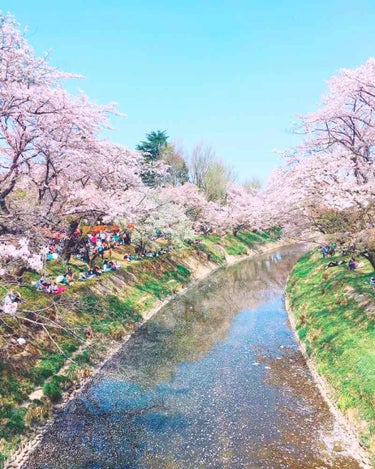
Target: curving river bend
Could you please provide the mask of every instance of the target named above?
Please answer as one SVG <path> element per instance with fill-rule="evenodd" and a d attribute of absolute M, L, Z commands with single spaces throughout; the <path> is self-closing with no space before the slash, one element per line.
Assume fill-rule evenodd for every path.
<path fill-rule="evenodd" d="M 140 328 L 75 400 L 71 401 L 57 416 L 33 454 L 22 467 L 26 469 L 163 468 L 167 469 L 234 468 L 361 468 L 350 452 L 350 440 L 331 414 L 315 385 L 295 342 L 284 307 L 283 292 L 289 271 L 303 251 L 302 246 L 293 246 L 266 254 L 219 271 L 179 298 L 171 302 Z"/>

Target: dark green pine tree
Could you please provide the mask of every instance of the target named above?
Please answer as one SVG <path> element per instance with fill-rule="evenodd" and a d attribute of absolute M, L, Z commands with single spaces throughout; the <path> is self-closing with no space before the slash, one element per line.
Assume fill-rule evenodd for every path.
<path fill-rule="evenodd" d="M 168 143 L 167 141 L 169 137 L 167 136 L 166 131 L 156 130 L 158 131 L 152 131 L 146 134 L 146 140 L 142 141 L 136 146 L 136 150 L 141 151 L 144 155 L 145 159 L 149 161 L 155 161 L 159 159 L 162 151 L 167 145 Z"/>

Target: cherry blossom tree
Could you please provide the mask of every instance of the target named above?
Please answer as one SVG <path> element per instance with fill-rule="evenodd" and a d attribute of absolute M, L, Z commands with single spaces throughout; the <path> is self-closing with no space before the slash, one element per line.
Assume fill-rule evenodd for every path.
<path fill-rule="evenodd" d="M 307 151 L 320 151 L 335 148 L 335 158 L 338 163 L 343 154 L 345 159 L 349 153 L 351 166 L 350 170 L 358 184 L 366 184 L 369 177 L 374 175 L 374 153 L 375 135 L 374 128 L 375 90 L 375 59 L 371 58 L 361 66 L 353 70 L 343 69 L 338 75 L 331 78 L 328 83 L 328 92 L 324 99 L 321 107 L 314 113 L 303 117 L 302 124 L 309 137 L 305 143 Z M 344 164 L 347 168 L 347 160 Z"/>
<path fill-rule="evenodd" d="M 222 204 L 207 199 L 205 192 L 199 189 L 197 185 L 190 183 L 186 183 L 181 186 L 167 186 L 164 190 L 164 197 L 168 199 L 171 204 L 179 206 L 187 218 L 191 221 L 193 230 L 198 233 L 207 233 L 211 231 L 221 230 L 225 216 L 225 211 Z"/>
<path fill-rule="evenodd" d="M 75 97 L 62 88 L 63 79 L 75 77 L 54 69 L 47 63 L 47 57 L 37 58 L 11 16 L 2 16 L 0 20 L 0 100 L 1 104 L 0 123 L 0 223 L 3 233 L 31 235 L 34 228 L 40 226 L 61 227 L 69 217 L 72 231 L 83 217 L 115 216 L 121 211 L 123 191 L 142 185 L 141 173 L 147 170 L 148 165 L 139 152 L 134 152 L 99 139 L 100 132 L 107 124 L 107 116 L 114 111 L 113 105 L 99 107 L 82 94 Z"/>
<path fill-rule="evenodd" d="M 0 96 L 1 109 L 0 118 L 0 207 L 3 217 L 10 212 L 7 199 L 11 193 L 17 190 L 18 180 L 26 174 L 32 179 L 34 166 L 43 167 L 44 183 L 39 189 L 39 200 L 49 196 L 53 199 L 50 186 L 63 166 L 69 166 L 75 157 L 87 155 L 95 144 L 95 136 L 103 126 L 106 112 L 111 109 L 94 105 L 83 95 L 76 97 L 70 96 L 61 86 L 62 80 L 73 76 L 59 71 L 51 67 L 45 58 L 37 58 L 25 39 L 17 29 L 15 21 L 9 15 L 0 18 L 0 75 L 1 79 Z"/>
<path fill-rule="evenodd" d="M 374 220 L 375 179 L 374 152 L 375 135 L 374 130 L 375 90 L 375 59 L 369 59 L 366 63 L 353 70 L 343 70 L 328 81 L 328 91 L 318 111 L 302 117 L 301 127 L 306 136 L 304 143 L 295 149 L 293 153 L 287 157 L 284 167 L 274 172 L 266 191 L 266 207 L 267 215 L 292 232 L 300 233 L 306 230 L 318 230 L 325 233 L 336 231 L 338 236 L 342 237 L 342 231 L 346 232 L 346 237 L 351 240 L 361 238 L 361 250 L 372 258 L 372 248 L 370 244 L 366 247 L 361 231 L 373 226 Z M 342 226 L 345 219 L 347 226 Z"/>
<path fill-rule="evenodd" d="M 148 186 L 144 186 L 134 190 L 130 190 L 124 194 L 122 211 L 115 220 L 126 226 L 131 222 L 134 226 L 134 231 L 132 237 L 132 241 L 137 245 L 138 249 L 142 252 L 152 244 L 152 240 L 157 229 L 172 241 L 176 243 L 193 236 L 192 224 L 191 220 L 187 217 L 182 205 L 172 200 L 170 191 L 157 188 L 152 188 Z"/>
<path fill-rule="evenodd" d="M 245 224 L 255 223 L 254 195 L 231 183 L 233 176 L 232 171 L 216 159 L 209 148 L 197 146 L 193 152 L 192 163 L 194 184 L 186 183 L 186 167 L 181 156 L 176 157 L 174 149 L 171 166 L 175 165 L 173 179 L 167 156 L 163 155 L 168 149 L 166 132 L 148 134 L 158 153 L 145 159 L 145 148 L 134 151 L 101 139 L 102 130 L 108 126 L 109 117 L 115 110 L 114 105 L 100 106 L 92 102 L 82 93 L 75 95 L 68 93 L 63 86 L 66 79 L 78 77 L 52 68 L 46 57 L 37 57 L 13 18 L 8 15 L 0 18 L 0 229 L 5 244 L 8 239 L 8 250 L 26 240 L 28 249 L 40 250 L 41 229 L 60 230 L 64 228 L 68 235 L 63 257 L 68 261 L 78 241 L 74 236 L 81 220 L 86 219 L 93 223 L 98 220 L 126 222 L 132 220 L 136 226 L 135 238 L 143 240 L 157 229 L 178 240 L 192 236 L 193 230 L 200 232 L 234 230 Z M 155 187 L 144 179 L 147 174 L 159 185 Z M 24 256 L 13 257 L 27 263 Z M 184 171 L 184 178 L 176 171 Z M 168 186 L 170 180 L 176 187 Z"/>
<path fill-rule="evenodd" d="M 353 70 L 343 69 L 338 75 L 331 78 L 328 83 L 328 93 L 324 98 L 321 106 L 316 112 L 302 117 L 302 127 L 306 134 L 305 142 L 296 152 L 299 172 L 305 174 L 304 183 L 310 185 L 311 191 L 325 199 L 324 204 L 332 205 L 339 209 L 351 206 L 356 206 L 360 209 L 366 208 L 373 200 L 375 196 L 375 155 L 374 150 L 375 140 L 374 121 L 375 103 L 375 60 L 371 58 L 361 66 Z"/>
<path fill-rule="evenodd" d="M 42 249 L 39 254 L 30 251 L 29 240 L 25 238 L 21 238 L 15 243 L 0 241 L 0 261 L 3 266 L 0 270 L 0 276 L 13 272 L 16 277 L 22 276 L 22 271 L 20 273 L 20 268 L 23 270 L 28 268 L 39 272 L 43 269 L 45 254 Z"/>
<path fill-rule="evenodd" d="M 257 220 L 257 210 L 254 196 L 249 193 L 243 185 L 232 183 L 227 185 L 226 196 L 226 229 L 231 229 L 236 237 L 239 230 L 247 226 L 251 226 L 253 229 L 258 228 L 259 220 Z"/>

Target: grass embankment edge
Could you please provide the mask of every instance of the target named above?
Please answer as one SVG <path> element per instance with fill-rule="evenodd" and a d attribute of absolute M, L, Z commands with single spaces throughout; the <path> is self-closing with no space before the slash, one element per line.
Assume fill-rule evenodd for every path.
<path fill-rule="evenodd" d="M 374 273 L 369 263 L 365 262 L 363 268 L 353 272 L 348 270 L 346 264 L 327 269 L 326 265 L 333 259 L 322 259 L 319 250 L 313 249 L 300 258 L 291 271 L 287 280 L 285 299 L 285 306 L 294 335 L 318 388 L 332 413 L 350 438 L 364 468 L 375 467 L 375 459 L 374 412 L 371 414 L 371 399 L 375 398 L 368 390 L 369 386 L 375 387 L 375 381 L 372 374 L 365 384 L 363 378 L 364 370 L 359 370 L 361 365 L 356 354 L 369 361 L 375 357 L 371 351 L 371 344 L 375 345 L 373 333 L 367 341 L 363 337 L 363 330 L 370 333 L 374 320 L 373 311 L 365 311 L 373 303 L 375 295 L 369 284 L 369 278 Z M 350 390 L 360 386 L 358 382 L 364 385 L 353 398 Z M 336 255 L 334 261 L 347 260 L 344 256 Z M 362 349 L 362 341 L 371 342 Z M 352 333 L 346 336 L 346 328 Z"/>

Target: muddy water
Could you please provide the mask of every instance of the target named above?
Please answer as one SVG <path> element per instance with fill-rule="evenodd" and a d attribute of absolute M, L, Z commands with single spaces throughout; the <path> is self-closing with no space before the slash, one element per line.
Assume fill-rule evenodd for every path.
<path fill-rule="evenodd" d="M 61 412 L 24 468 L 72 469 L 77 468 L 193 468 L 360 468 L 348 450 L 350 442 L 332 416 L 314 384 L 289 328 L 283 300 L 283 291 L 288 273 L 303 249 L 296 246 L 264 255 L 218 272 L 180 298 L 170 303 L 140 329 L 81 394 Z"/>

